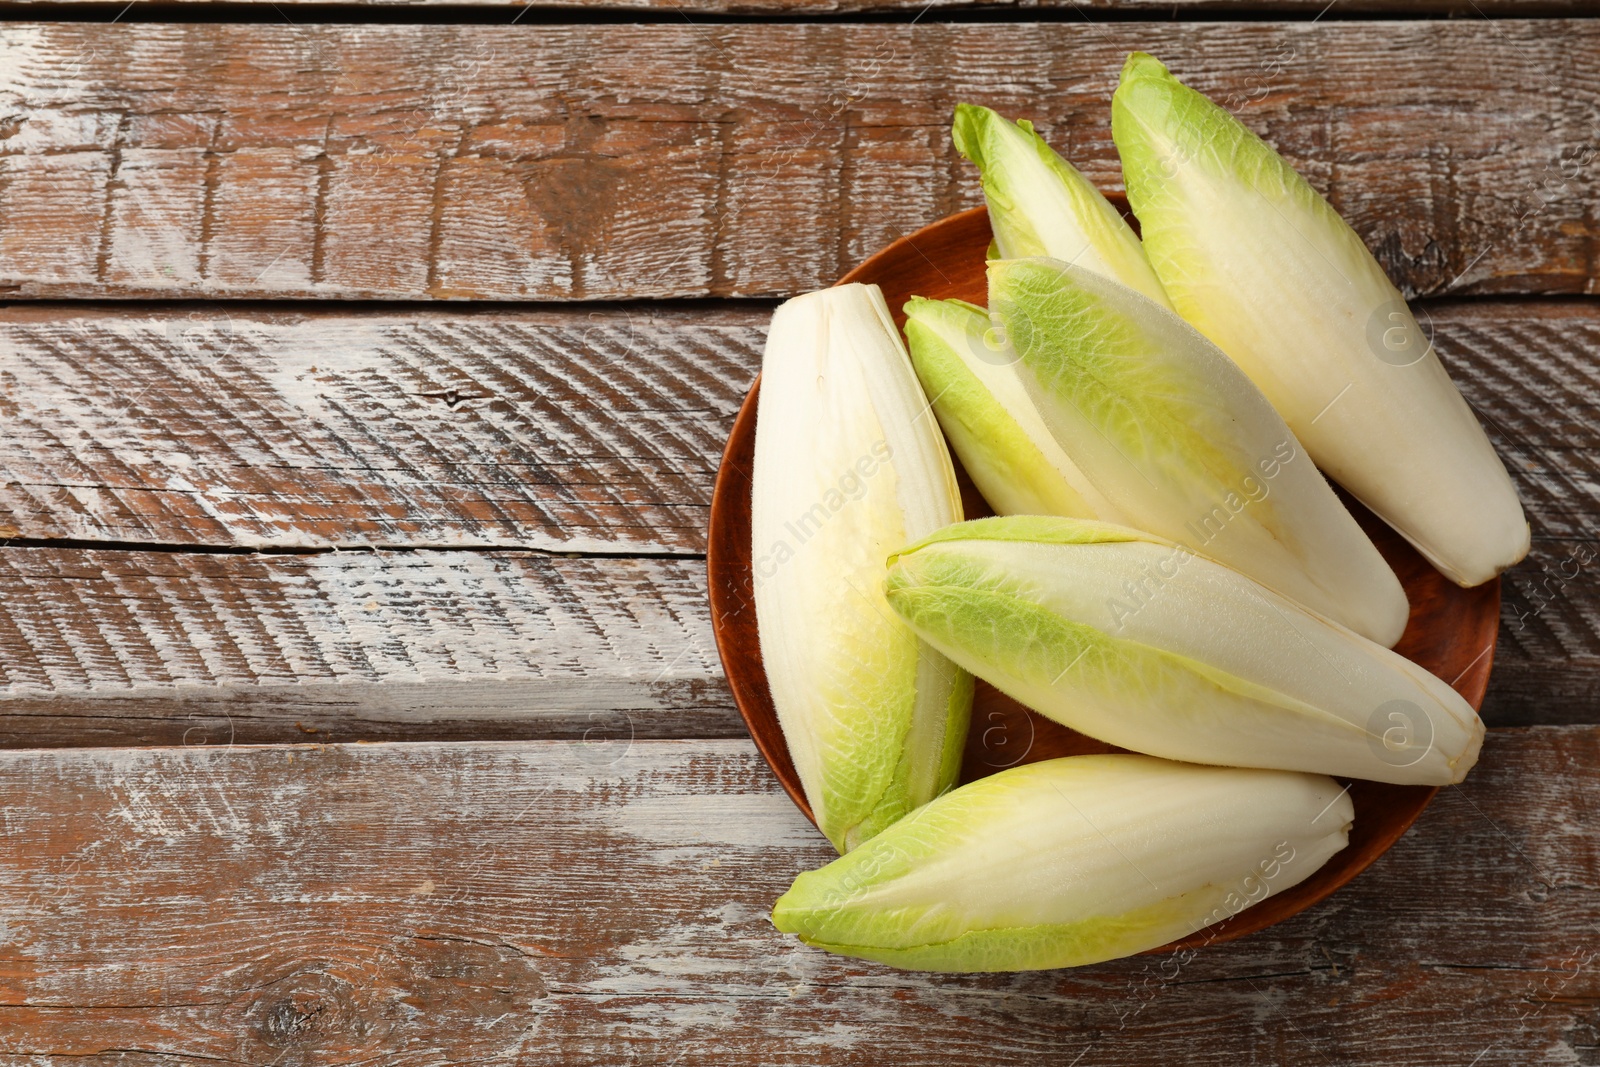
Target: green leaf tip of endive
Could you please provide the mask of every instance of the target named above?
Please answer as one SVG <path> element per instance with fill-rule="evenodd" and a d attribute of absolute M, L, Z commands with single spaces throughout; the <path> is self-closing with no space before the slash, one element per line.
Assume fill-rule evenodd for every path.
<path fill-rule="evenodd" d="M 1162 62 L 1151 54 L 1140 51 L 1133 51 L 1128 56 L 1121 71 L 1120 80 L 1125 83 L 1141 77 L 1163 78 L 1172 79 L 1170 72 Z"/>
<path fill-rule="evenodd" d="M 1114 524 L 1067 517 L 1031 515 L 1013 515 L 992 517 L 951 524 L 892 554 L 887 561 L 891 567 L 901 558 L 935 543 L 963 541 L 1002 541 L 1065 545 L 1081 545 L 1143 541 L 1165 545 L 1171 543 L 1153 535 Z"/>
<path fill-rule="evenodd" d="M 1175 310 L 1249 375 L 1301 441 L 1317 467 L 1405 537 L 1441 572 L 1462 586 L 1479 585 L 1525 557 L 1531 532 L 1514 485 L 1475 413 L 1459 393 L 1429 338 L 1363 239 L 1285 158 L 1229 109 L 1182 82 L 1150 55 L 1130 54 L 1112 100 L 1112 130 L 1131 206 L 1141 223 L 1142 249 Z"/>
<path fill-rule="evenodd" d="M 817 825 L 836 847 L 846 851 L 932 798 L 956 780 L 950 752 L 963 744 L 971 680 L 896 619 L 884 600 L 884 557 L 896 547 L 961 519 L 959 489 L 939 427 L 924 415 L 927 402 L 879 287 L 859 284 L 833 287 L 790 300 L 775 310 L 763 355 L 751 498 L 752 579 L 760 649 L 778 721 Z"/>
<path fill-rule="evenodd" d="M 981 168 L 985 165 L 981 127 L 997 115 L 989 108 L 966 103 L 958 103 L 955 108 L 952 123 L 952 139 L 955 147 L 962 156 Z"/>
<path fill-rule="evenodd" d="M 1269 198 L 1289 197 L 1326 218 L 1331 227 L 1348 232 L 1349 228 L 1333 209 L 1275 150 L 1222 106 L 1182 82 L 1157 58 L 1137 51 L 1129 56 L 1112 99 L 1112 133 L 1122 160 L 1130 205 L 1149 231 L 1143 245 L 1158 277 L 1167 264 L 1161 238 L 1165 236 L 1163 211 L 1175 207 L 1150 176 L 1174 174 L 1182 165 L 1204 158 L 1220 168 L 1233 170 L 1246 182 L 1256 184 Z M 1352 251 L 1365 252 L 1365 247 L 1351 230 Z M 1258 209 L 1273 210 L 1271 202 L 1258 205 Z M 1173 305 L 1188 317 L 1182 303 Z"/>
<path fill-rule="evenodd" d="M 959 456 L 969 477 L 996 514 L 1046 514 L 1113 520 L 1118 518 L 1052 437 L 1016 372 L 1016 356 L 984 308 L 961 300 L 932 300 L 918 297 L 906 302 L 904 331 L 916 374 L 952 450 Z"/>
<path fill-rule="evenodd" d="M 921 317 L 960 319 L 973 313 L 983 316 L 987 321 L 987 310 L 981 306 L 967 301 L 954 298 L 938 299 L 912 295 L 901 308 L 909 321 Z"/>
<path fill-rule="evenodd" d="M 958 151 L 978 167 L 996 250 L 1002 258 L 1048 255 L 1075 262 L 1139 291 L 1158 304 L 1167 305 L 1167 298 L 1142 249 L 1139 240 L 1116 207 L 1074 166 L 1050 146 L 1028 120 L 1009 120 L 988 108 L 963 103 L 957 106 L 951 132 Z"/>
<path fill-rule="evenodd" d="M 1036 131 L 1032 122 L 1026 119 L 1008 120 L 989 107 L 960 102 L 955 108 L 952 124 L 952 141 L 958 152 L 982 171 L 990 167 L 996 160 L 994 150 L 996 136 L 1004 136 L 1010 127 L 1021 131 L 1032 140 L 1041 156 L 1054 156 L 1055 161 L 1077 173 L 1075 169 L 1051 149 Z"/>
<path fill-rule="evenodd" d="M 946 793 L 827 867 L 801 874 L 772 908 L 773 925 L 816 948 L 904 968 L 954 972 L 991 972 L 1078 966 L 1136 953 L 1194 932 L 1303 880 L 1347 844 L 1354 806 L 1336 782 L 1324 776 L 1195 766 L 1127 754 L 1056 758 L 1006 770 Z"/>

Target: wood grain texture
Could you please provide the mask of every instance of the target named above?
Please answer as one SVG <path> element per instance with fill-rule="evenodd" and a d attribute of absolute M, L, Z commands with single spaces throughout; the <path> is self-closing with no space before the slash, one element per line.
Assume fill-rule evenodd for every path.
<path fill-rule="evenodd" d="M 1600 689 L 1600 453 L 1596 453 L 1600 376 L 1600 320 L 1590 304 L 1538 302 L 1477 309 L 1470 304 L 1442 306 L 1423 316 L 1446 365 L 1480 417 L 1513 476 L 1533 526 L 1534 542 L 1528 560 L 1502 577 L 1502 626 L 1490 690 L 1483 710 L 1486 721 L 1504 724 L 1595 720 Z"/>
<path fill-rule="evenodd" d="M 458 7 L 506 10 L 508 21 L 530 10 L 561 14 L 577 19 L 598 12 L 663 13 L 671 15 L 715 16 L 723 14 L 782 17 L 895 13 L 936 19 L 942 14 L 957 12 L 1025 12 L 1040 18 L 1087 11 L 1159 13 L 1168 17 L 1203 13 L 1232 14 L 1281 13 L 1286 17 L 1320 14 L 1328 0 L 532 0 L 349 0 L 344 0 L 349 6 L 374 8 L 415 7 Z M 1340 0 L 1341 14 L 1376 13 L 1416 16 L 1444 14 L 1477 17 L 1493 14 L 1505 16 L 1540 16 L 1593 13 L 1597 7 L 1595 0 Z M 166 0 L 194 10 L 220 6 L 269 7 L 274 0 Z M 103 4 L 103 0 L 6 0 L 7 4 L 22 11 L 45 6 Z M 328 2 L 324 0 L 276 0 L 285 9 Z M 153 0 L 136 0 L 137 7 Z"/>
<path fill-rule="evenodd" d="M 1143 47 L 1235 109 L 1328 193 L 1405 289 L 1423 293 L 1593 292 L 1600 25 L 1586 21 L 1470 19 L 1433 22 L 917 24 L 493 26 L 11 25 L 0 39 L 0 282 L 13 296 L 344 296 L 517 299 L 789 294 L 828 283 L 888 240 L 978 200 L 974 175 L 948 144 L 950 108 L 965 98 L 1029 116 L 1098 183 L 1119 184 L 1108 126 L 1109 95 L 1126 52 Z"/>
<path fill-rule="evenodd" d="M 629 307 L 591 310 L 361 313 L 278 311 L 210 304 L 198 308 L 92 309 L 16 306 L 0 310 L 0 537 L 228 547 L 528 547 L 562 552 L 703 553 L 714 474 L 734 416 L 758 368 L 770 310 L 764 306 L 676 310 Z M 1419 305 L 1422 322 L 1511 468 L 1540 539 L 1590 542 L 1600 535 L 1600 301 L 1454 301 Z"/>
<path fill-rule="evenodd" d="M 564 312 L 355 314 L 245 311 L 207 308 L 125 311 L 13 307 L 0 315 L 0 536 L 241 547 L 512 546 L 564 551 L 701 552 L 718 454 L 758 363 L 768 311 L 569 310 Z"/>
<path fill-rule="evenodd" d="M 247 555 L 10 547 L 0 549 L 0 748 L 151 744 L 180 745 L 323 741 L 586 738 L 600 745 L 635 738 L 742 736 L 744 731 L 713 644 L 702 563 L 693 560 L 567 559 L 513 552 L 350 552 L 307 555 Z M 1591 571 L 1533 616 L 1520 620 L 1508 598 L 1484 717 L 1491 725 L 1595 721 L 1600 659 L 1591 652 L 1600 609 Z M 1021 731 L 1006 731 L 996 743 L 1015 745 Z M 991 756 L 1004 765 L 1016 758 L 1008 748 Z M 1563 619 L 1565 644 L 1550 638 Z"/>
<path fill-rule="evenodd" d="M 357 313 L 284 311 L 202 305 L 192 309 L 3 308 L 0 321 L 0 538 L 218 547 L 321 546 L 424 548 L 518 546 L 647 554 L 701 552 L 714 473 L 731 418 L 759 363 L 766 308 Z M 1421 305 L 1440 352 L 1507 458 L 1535 526 L 1534 556 L 1504 579 L 1504 629 L 1484 716 L 1492 723 L 1594 722 L 1600 685 L 1600 439 L 1594 414 L 1600 392 L 1600 307 L 1587 301 L 1479 301 Z M 506 715 L 499 685 L 408 691 L 393 677 L 382 687 L 400 707 L 453 707 L 452 713 L 398 722 L 304 696 L 329 678 L 312 668 L 301 680 L 233 695 L 238 678 L 201 679 L 181 694 L 151 676 L 147 707 L 99 697 L 125 683 L 115 656 L 87 660 L 82 680 L 28 695 L 41 717 L 25 721 L 19 691 L 1 686 L 0 743 L 177 742 L 195 701 L 229 709 L 253 740 L 285 740 L 297 719 L 336 738 L 531 736 L 540 718 Z M 118 614 L 60 616 L 60 647 L 112 648 L 139 625 Z M 714 663 L 683 699 L 703 701 L 721 734 L 738 729 Z M 220 590 L 240 574 L 290 565 L 282 558 L 179 555 L 211 569 Z M 707 635 L 702 592 L 685 576 L 673 612 Z M 25 620 L 38 608 L 11 596 L 0 613 Z M 296 592 L 261 592 L 261 605 L 298 603 Z M 34 586 L 41 603 L 69 603 L 65 593 Z M 0 546 L 0 565 L 29 552 Z M 77 589 L 80 580 L 63 578 L 51 589 Z M 574 670 L 612 669 L 577 659 Z M 152 554 L 155 575 L 173 563 Z"/>
<path fill-rule="evenodd" d="M 552 558 L 523 553 L 342 553 L 250 556 L 12 548 L 0 551 L 0 747 L 101 744 L 211 745 L 269 741 L 558 737 L 585 739 L 603 749 L 643 737 L 736 736 L 743 732 L 721 676 L 704 603 L 704 567 L 699 561 Z"/>
<path fill-rule="evenodd" d="M 792 878 L 831 855 L 743 741 L 639 742 L 601 763 L 562 743 L 90 751 L 0 754 L 0 1054 L 19 1064 L 181 1063 L 204 1059 L 261 1064 L 349 1063 L 415 1067 L 467 1062 L 594 1064 L 993 1064 L 1019 1062 L 1139 1065 L 1354 1064 L 1532 1067 L 1591 1063 L 1599 1025 L 1600 824 L 1593 809 L 1600 778 L 1600 729 L 1540 728 L 1493 733 L 1468 784 L 1446 793 L 1381 862 L 1326 903 L 1268 931 L 1186 956 L 1146 957 L 1072 971 L 990 976 L 924 976 L 826 956 L 773 931 L 765 913 Z"/>

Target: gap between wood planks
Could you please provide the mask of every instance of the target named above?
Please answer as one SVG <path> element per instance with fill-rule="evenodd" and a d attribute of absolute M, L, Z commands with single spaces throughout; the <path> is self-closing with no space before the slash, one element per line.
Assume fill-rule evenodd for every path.
<path fill-rule="evenodd" d="M 772 933 L 764 911 L 795 871 L 828 858 L 745 743 L 641 744 L 622 769 L 582 765 L 582 747 L 220 750 L 236 738 L 230 713 L 264 737 L 329 736 L 293 716 L 321 698 L 346 709 L 388 698 L 395 720 L 485 698 L 483 688 L 311 685 L 295 676 L 272 697 L 294 690 L 303 707 L 276 719 L 224 685 L 90 724 L 97 705 L 82 690 L 57 704 L 78 700 L 75 738 L 131 743 L 209 744 L 211 752 L 19 754 L 7 764 L 6 927 L 21 947 L 7 959 L 0 1052 L 110 1062 L 121 1049 L 174 1058 L 325 1056 L 330 1048 L 395 1063 L 425 1044 L 437 1061 L 497 1057 L 534 1040 L 566 1058 L 613 1062 L 693 1051 L 693 1062 L 910 1062 L 934 1044 L 968 1064 L 1091 1047 L 1123 1064 L 1283 1059 L 1280 1015 L 1294 1018 L 1293 1048 L 1340 1057 L 1352 1046 L 1394 1065 L 1430 1063 L 1442 1048 L 1582 1056 L 1591 1049 L 1594 968 L 1567 977 L 1572 931 L 1592 923 L 1594 844 L 1581 781 L 1570 786 L 1550 768 L 1594 768 L 1592 732 L 1496 731 L 1487 765 L 1460 794 L 1449 793 L 1384 864 L 1318 911 L 1250 942 L 1209 953 L 1157 987 L 1162 1001 L 1129 1019 L 1127 999 L 1149 986 L 1149 960 L 1066 974 L 942 979 L 899 975 L 818 955 Z M 705 670 L 676 701 L 646 694 L 652 730 L 738 729 Z M 130 555 L 211 554 L 258 562 L 256 547 L 146 544 Z M 502 736 L 493 722 L 430 723 L 408 737 Z M 106 552 L 113 542 L 29 538 L 25 554 Z M 488 562 L 511 554 L 480 545 L 440 547 L 434 556 Z M 531 672 L 502 689 L 512 707 L 541 700 Z M 287 548 L 266 553 L 286 564 L 321 562 L 332 551 Z M 629 706 L 604 677 L 588 691 L 606 709 Z M 638 18 L 530 13 L 524 23 Z M 1521 677 L 1540 698 L 1551 684 L 1537 661 Z M 1048 21 L 1082 17 L 1066 11 L 993 19 Z M 149 17 L 207 19 L 173 6 Z M 38 713 L 11 708 L 5 730 Z M 350 8 L 330 8 L 320 17 L 359 20 Z M 638 550 L 586 555 L 627 562 Z M 693 594 L 691 573 L 676 576 L 684 599 Z M 651 552 L 692 563 L 698 551 Z M 1585 702 L 1593 674 L 1572 680 Z M 61 4 L 26 11 L 71 17 Z M 568 728 L 593 728 L 575 707 Z M 1540 868 L 1523 869 L 1521 841 Z M 1264 995 L 1255 980 L 1283 975 Z"/>
<path fill-rule="evenodd" d="M 1152 49 L 1201 90 L 1248 108 L 1249 123 L 1331 197 L 1406 293 L 1587 292 L 1595 288 L 1592 149 L 1600 27 L 1587 20 L 1114 23 L 698 24 L 693 19 L 644 25 L 394 26 L 379 34 L 354 25 L 14 24 L 3 39 L 15 135 L 0 141 L 7 167 L 4 286 L 22 298 L 321 297 L 632 299 L 651 296 L 786 295 L 828 283 L 892 238 L 978 201 L 977 185 L 949 142 L 950 109 L 963 98 L 1034 118 L 1092 180 L 1114 189 L 1121 181 L 1106 121 L 1107 100 L 1129 49 Z M 1494 71 L 1492 80 L 1463 81 L 1459 71 Z"/>
<path fill-rule="evenodd" d="M 685 20 L 710 27 L 722 24 L 896 24 L 983 23 L 1264 22 L 1422 21 L 1453 18 L 1504 19 L 1562 18 L 1600 13 L 1600 0 L 1327 0 L 1036 0 L 1032 4 L 992 3 L 987 0 L 633 0 L 540 0 L 525 4 L 510 0 L 419 2 L 324 3 L 301 0 L 136 0 L 131 5 L 125 0 L 8 0 L 0 3 L 0 19 L 43 22 L 190 23 L 243 23 L 312 25 L 533 25 L 682 24 Z"/>
<path fill-rule="evenodd" d="M 0 552 L 0 744 L 173 743 L 200 738 L 248 741 L 568 737 L 624 727 L 638 736 L 734 736 L 741 730 L 712 648 L 701 562 L 708 496 L 728 427 L 758 362 L 770 301 L 543 307 L 366 306 L 355 315 L 328 303 L 13 305 L 0 310 L 10 430 L 0 443 L 0 528 L 28 546 Z M 1495 432 L 1539 529 L 1532 562 L 1506 577 L 1503 637 L 1485 719 L 1493 724 L 1593 721 L 1600 676 L 1600 596 L 1589 563 L 1571 575 L 1573 552 L 1589 552 L 1600 507 L 1600 433 L 1595 427 L 1600 300 L 1421 301 L 1447 364 Z M 212 314 L 223 314 L 222 351 L 211 348 Z M 596 719 L 607 703 L 625 718 Z M 449 406 L 450 389 L 473 403 Z"/>
<path fill-rule="evenodd" d="M 0 920 L 8 938 L 0 980 L 0 1056 L 112 1066 L 107 1049 L 140 1048 L 161 1063 L 187 1058 L 258 1064 L 356 1063 L 408 1067 L 469 1063 L 680 1064 L 684 1067 L 1071 1064 L 1087 1067 L 1235 1067 L 1239 1064 L 1503 1067 L 1582 1062 L 1593 1047 L 1600 967 L 1593 942 L 1600 843 L 1592 802 L 1600 782 L 1600 729 L 1548 727 L 1490 733 L 1480 765 L 1463 784 L 1443 790 L 1412 830 L 1369 870 L 1316 907 L 1252 936 L 1187 955 L 1142 956 L 1071 970 L 948 976 L 901 971 L 812 950 L 772 928 L 768 910 L 797 874 L 832 859 L 833 852 L 782 793 L 749 740 L 646 742 L 611 748 L 545 744 L 388 745 L 0 753 Z"/>
<path fill-rule="evenodd" d="M 519 543 L 460 545 L 435 548 L 410 544 L 391 545 L 379 543 L 344 546 L 239 546 L 61 538 L 0 538 L 0 549 L 110 550 L 209 555 L 260 556 L 284 555 L 301 556 L 340 553 L 396 553 L 434 551 L 478 553 L 520 552 L 557 558 L 578 559 L 662 559 L 703 561 L 706 557 L 705 551 L 685 551 L 636 549 L 563 551 L 528 546 Z"/>

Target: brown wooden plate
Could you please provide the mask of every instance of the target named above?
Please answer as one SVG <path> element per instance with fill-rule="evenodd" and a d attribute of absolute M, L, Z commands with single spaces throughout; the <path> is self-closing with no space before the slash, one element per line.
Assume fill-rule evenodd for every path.
<path fill-rule="evenodd" d="M 777 720 L 759 650 L 752 586 L 750 503 L 758 379 L 752 386 L 735 421 L 717 476 L 710 518 L 708 580 L 715 637 L 729 683 L 752 738 L 797 807 L 812 817 Z M 1407 542 L 1348 497 L 1340 494 L 1401 580 L 1412 605 L 1409 624 L 1395 650 L 1447 681 L 1476 708 L 1482 707 L 1499 627 L 1499 580 L 1462 590 L 1431 567 Z M 1350 791 L 1356 814 L 1348 846 L 1308 879 L 1221 923 L 1152 951 L 1166 952 L 1230 940 L 1280 921 L 1320 901 L 1361 872 L 1405 833 L 1434 795 L 1436 788 L 1354 781 Z M 879 284 L 898 325 L 904 325 L 901 307 L 911 295 L 986 303 L 985 254 L 991 238 L 986 209 L 978 208 L 945 218 L 891 244 L 852 271 L 841 281 Z M 1026 709 L 980 680 L 977 684 L 961 779 L 966 783 L 1010 766 L 1067 755 L 1120 751 Z M 967 518 L 992 514 L 957 463 Z"/>

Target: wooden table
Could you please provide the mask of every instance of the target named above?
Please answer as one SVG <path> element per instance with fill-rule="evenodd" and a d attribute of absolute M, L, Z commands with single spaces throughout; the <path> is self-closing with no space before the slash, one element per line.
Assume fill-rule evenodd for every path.
<path fill-rule="evenodd" d="M 1176 0 L 1052 0 L 980 11 L 950 0 L 634 0 L 312 8 L 279 3 L 11 6 L 0 36 L 0 962 L 0 1064 L 652 1064 L 1600 1065 L 1600 89 L 1595 0 Z M 830 850 L 784 797 L 745 736 L 720 672 L 703 592 L 706 509 L 722 442 L 755 368 L 775 299 L 828 283 L 890 238 L 979 200 L 973 174 L 948 145 L 951 105 L 969 99 L 1031 117 L 1099 183 L 1119 184 L 1106 107 L 1123 56 L 1137 46 L 1233 107 L 1329 194 L 1417 305 L 1516 478 L 1535 528 L 1533 556 L 1508 578 L 1483 763 L 1374 868 L 1328 902 L 1266 932 L 1197 954 L 1017 976 L 923 976 L 827 957 L 775 933 L 769 902 Z"/>

